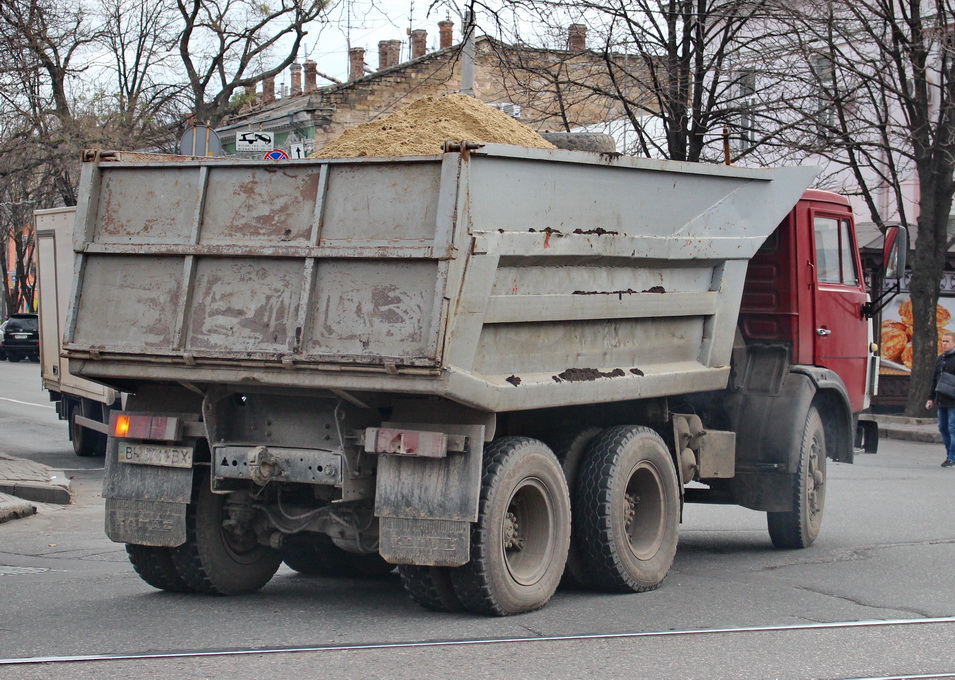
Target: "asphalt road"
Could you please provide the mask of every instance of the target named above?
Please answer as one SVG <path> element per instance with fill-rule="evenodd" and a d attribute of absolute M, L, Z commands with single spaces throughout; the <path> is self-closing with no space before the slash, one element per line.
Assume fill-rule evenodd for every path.
<path fill-rule="evenodd" d="M 736 507 L 687 506 L 675 565 L 660 590 L 633 596 L 561 591 L 539 612 L 501 619 L 427 612 L 406 598 L 395 575 L 378 581 L 306 578 L 284 568 L 259 594 L 232 598 L 173 595 L 152 590 L 132 572 L 122 547 L 107 540 L 102 532 L 101 460 L 76 458 L 39 385 L 38 365 L 0 363 L 0 451 L 56 466 L 75 478 L 76 503 L 70 507 L 42 506 L 37 516 L 0 525 L 0 678 L 422 678 L 810 678 L 955 677 L 955 511 L 955 470 L 942 470 L 939 446 L 885 440 L 879 455 L 858 457 L 855 465 L 830 464 L 826 515 L 822 534 L 812 549 L 780 552 L 771 547 L 762 514 Z"/>

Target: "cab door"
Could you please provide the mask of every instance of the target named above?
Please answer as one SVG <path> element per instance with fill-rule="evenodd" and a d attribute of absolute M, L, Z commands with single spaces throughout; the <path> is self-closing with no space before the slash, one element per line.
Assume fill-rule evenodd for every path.
<path fill-rule="evenodd" d="M 861 264 L 850 214 L 811 209 L 810 216 L 813 222 L 814 252 L 813 312 L 814 364 L 830 369 L 840 376 L 848 391 L 853 412 L 861 411 L 864 406 L 866 371 L 868 356 L 867 322 L 861 310 L 867 298 L 861 276 Z"/>

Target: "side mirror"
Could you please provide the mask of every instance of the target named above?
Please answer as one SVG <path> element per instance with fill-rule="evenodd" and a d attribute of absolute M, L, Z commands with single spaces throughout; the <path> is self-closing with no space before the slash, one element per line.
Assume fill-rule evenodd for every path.
<path fill-rule="evenodd" d="M 891 225 L 886 228 L 883 252 L 883 278 L 887 280 L 892 279 L 897 280 L 902 278 L 905 271 L 908 248 L 908 233 L 905 227 L 898 225 Z"/>

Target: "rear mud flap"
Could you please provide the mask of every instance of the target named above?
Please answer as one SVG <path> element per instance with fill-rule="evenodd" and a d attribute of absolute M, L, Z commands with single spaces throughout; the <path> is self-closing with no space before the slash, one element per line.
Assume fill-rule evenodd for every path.
<path fill-rule="evenodd" d="M 380 519 L 379 552 L 386 561 L 395 564 L 409 564 L 454 567 L 464 565 L 469 559 L 470 522 L 462 521 L 395 518 L 384 517 Z"/>
<path fill-rule="evenodd" d="M 186 538 L 186 525 L 185 521 L 187 504 L 110 498 L 106 500 L 106 534 L 112 541 L 140 545 L 174 547 L 184 544 Z"/>
<path fill-rule="evenodd" d="M 117 460 L 117 440 L 110 438 L 107 449 L 103 496 L 106 500 L 106 532 L 108 537 L 116 542 L 144 545 L 173 547 L 184 544 L 186 538 L 186 509 L 191 499 L 193 486 L 193 468 L 179 468 L 122 463 Z"/>
<path fill-rule="evenodd" d="M 380 519 L 379 553 L 389 563 L 437 566 L 461 566 L 470 559 L 470 525 L 477 519 L 481 480 L 481 461 L 483 450 L 484 426 L 404 423 L 383 423 L 382 427 L 397 427 L 467 436 L 468 448 L 467 452 L 449 452 L 445 457 L 431 458 L 403 455 L 380 454 L 377 472 L 375 513 Z"/>

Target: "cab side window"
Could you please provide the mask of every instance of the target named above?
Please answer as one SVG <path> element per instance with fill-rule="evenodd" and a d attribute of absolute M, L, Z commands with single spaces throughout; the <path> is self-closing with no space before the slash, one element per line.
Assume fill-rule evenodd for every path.
<path fill-rule="evenodd" d="M 852 241 L 848 221 L 833 218 L 816 216 L 814 222 L 817 278 L 819 282 L 838 283 L 856 286 L 859 280 L 854 253 L 855 245 Z"/>

